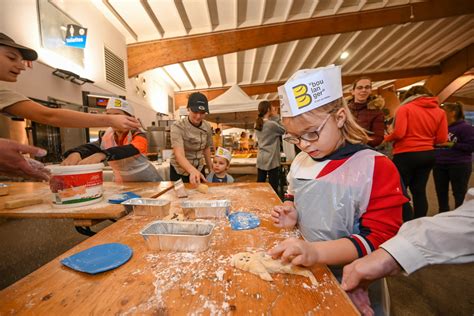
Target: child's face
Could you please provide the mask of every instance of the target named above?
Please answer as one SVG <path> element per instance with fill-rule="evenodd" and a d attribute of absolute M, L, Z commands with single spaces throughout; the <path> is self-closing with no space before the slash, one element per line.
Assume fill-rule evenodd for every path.
<path fill-rule="evenodd" d="M 288 134 L 292 136 L 305 138 L 305 134 L 319 130 L 319 139 L 312 141 L 307 141 L 300 138 L 299 144 L 296 144 L 301 150 L 307 153 L 314 158 L 322 158 L 332 153 L 340 147 L 343 143 L 343 137 L 341 129 L 345 121 L 345 109 L 339 109 L 336 113 L 332 114 L 328 117 L 328 113 L 316 110 L 311 111 L 292 118 L 285 118 L 283 122 Z"/>
<path fill-rule="evenodd" d="M 229 163 L 228 163 L 227 159 L 223 158 L 224 157 L 215 156 L 213 159 L 213 169 L 214 173 L 219 174 L 221 174 L 227 171 L 229 167 Z"/>

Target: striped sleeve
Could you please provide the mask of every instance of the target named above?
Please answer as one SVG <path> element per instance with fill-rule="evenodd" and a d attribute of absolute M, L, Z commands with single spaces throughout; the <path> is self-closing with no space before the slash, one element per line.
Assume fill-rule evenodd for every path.
<path fill-rule="evenodd" d="M 366 212 L 358 219 L 359 229 L 359 233 L 348 237 L 357 249 L 359 257 L 369 254 L 380 246 L 384 242 L 396 235 L 403 221 L 402 216 L 402 208 L 404 204 L 408 202 L 408 198 L 404 195 L 400 176 L 394 164 L 386 156 L 377 156 L 375 159 L 373 181 L 370 199 Z"/>

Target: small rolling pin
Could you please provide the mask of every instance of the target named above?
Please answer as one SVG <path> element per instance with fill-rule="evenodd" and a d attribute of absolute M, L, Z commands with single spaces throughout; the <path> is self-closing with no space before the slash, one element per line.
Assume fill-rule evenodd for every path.
<path fill-rule="evenodd" d="M 5 209 L 12 209 L 19 208 L 32 205 L 44 203 L 42 198 L 26 198 L 24 199 L 19 199 L 7 201 L 5 203 Z"/>

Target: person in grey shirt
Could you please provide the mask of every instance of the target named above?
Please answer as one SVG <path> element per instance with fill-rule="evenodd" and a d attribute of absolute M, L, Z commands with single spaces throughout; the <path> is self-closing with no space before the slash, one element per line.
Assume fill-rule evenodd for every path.
<path fill-rule="evenodd" d="M 267 177 L 268 175 L 269 181 L 275 192 L 278 192 L 280 157 L 280 152 L 281 136 L 285 133 L 285 129 L 278 121 L 278 111 L 277 107 L 272 107 L 270 102 L 266 101 L 259 102 L 258 111 L 258 115 L 255 126 L 256 134 L 258 141 L 258 148 L 257 161 L 256 165 L 258 170 L 257 177 L 257 182 L 266 182 Z"/>

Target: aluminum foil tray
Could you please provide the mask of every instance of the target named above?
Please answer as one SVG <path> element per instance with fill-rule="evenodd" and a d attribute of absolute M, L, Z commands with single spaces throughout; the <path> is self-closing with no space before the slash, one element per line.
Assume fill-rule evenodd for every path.
<path fill-rule="evenodd" d="M 121 203 L 127 207 L 131 207 L 135 215 L 140 215 L 155 216 L 161 219 L 169 214 L 170 206 L 170 201 L 165 199 L 138 198 L 134 198 Z"/>
<path fill-rule="evenodd" d="M 228 200 L 188 200 L 181 202 L 181 206 L 183 210 L 183 214 L 188 218 L 220 218 L 224 217 L 228 215 L 230 211 L 231 202 Z"/>
<path fill-rule="evenodd" d="M 144 238 L 149 249 L 156 250 L 181 251 L 188 252 L 198 252 L 205 251 L 209 246 L 209 242 L 215 225 L 211 223 L 199 222 L 191 222 L 185 221 L 181 222 L 173 221 L 154 221 L 146 226 L 140 233 Z"/>

